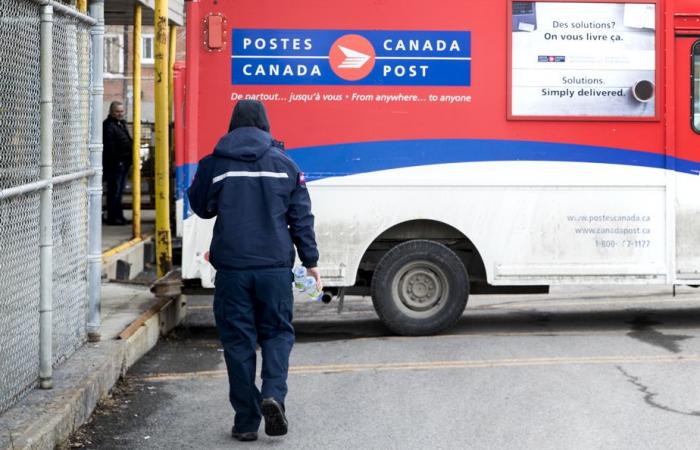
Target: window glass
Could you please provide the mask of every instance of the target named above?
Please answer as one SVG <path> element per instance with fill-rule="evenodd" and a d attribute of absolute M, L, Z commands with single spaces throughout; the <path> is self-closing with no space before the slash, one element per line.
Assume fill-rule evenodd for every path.
<path fill-rule="evenodd" d="M 108 74 L 122 74 L 123 72 L 123 36 L 119 35 L 111 35 L 107 34 L 104 38 L 104 71 Z"/>
<path fill-rule="evenodd" d="M 154 35 L 142 35 L 142 49 L 141 56 L 142 62 L 147 63 L 154 63 Z"/>
<path fill-rule="evenodd" d="M 647 3 L 557 2 L 528 2 L 514 1 L 512 5 L 511 56 L 511 116 L 624 117 L 654 117 L 656 113 L 655 93 L 656 73 L 656 5 Z"/>
<path fill-rule="evenodd" d="M 692 66 L 692 80 L 693 110 L 693 127 L 695 132 L 700 134 L 700 41 L 698 41 L 693 45 Z"/>

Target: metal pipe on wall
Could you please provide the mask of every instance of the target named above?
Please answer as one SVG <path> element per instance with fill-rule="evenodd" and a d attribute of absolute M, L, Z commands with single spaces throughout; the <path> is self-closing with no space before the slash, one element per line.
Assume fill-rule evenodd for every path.
<path fill-rule="evenodd" d="M 154 16 L 155 34 L 155 132 L 156 136 L 155 179 L 156 207 L 156 252 L 157 274 L 160 278 L 171 270 L 172 262 L 172 251 L 170 221 L 170 185 L 168 130 L 169 126 L 168 101 L 168 4 L 167 0 L 155 0 L 155 12 Z"/>
<path fill-rule="evenodd" d="M 169 124 L 173 123 L 174 81 L 174 67 L 176 56 L 177 34 L 177 29 L 175 25 L 170 25 L 169 29 L 168 54 L 168 102 L 169 120 Z"/>
<path fill-rule="evenodd" d="M 49 389 L 53 387 L 52 378 L 53 302 L 53 188 L 51 182 L 53 169 L 52 165 L 53 135 L 53 19 L 53 5 L 44 3 L 41 7 L 40 32 L 40 117 L 40 178 L 49 182 L 40 194 L 40 297 L 39 314 L 40 318 L 39 341 L 40 364 L 39 371 L 39 384 L 42 389 Z"/>
<path fill-rule="evenodd" d="M 133 55 L 133 137 L 132 160 L 132 229 L 134 238 L 141 238 L 141 178 L 140 155 L 141 125 L 141 76 L 142 30 L 142 7 L 140 3 L 136 3 L 134 7 Z"/>
<path fill-rule="evenodd" d="M 88 242 L 88 265 L 89 299 L 87 329 L 89 342 L 100 341 L 101 309 L 102 229 L 101 219 L 102 215 L 102 108 L 104 87 L 103 82 L 104 9 L 104 0 L 91 0 L 88 14 L 98 22 L 91 28 L 92 52 L 90 89 L 91 105 L 89 155 L 90 166 L 96 173 L 89 179 L 88 188 L 88 215 L 89 219 Z"/>
<path fill-rule="evenodd" d="M 175 25 L 170 25 L 169 29 L 168 52 L 168 112 L 169 116 L 168 121 L 170 155 L 176 155 L 175 131 L 174 116 L 175 118 L 174 103 L 174 91 L 175 87 L 174 80 L 174 68 L 176 56 L 177 34 L 177 30 Z M 176 236 L 178 235 L 178 231 L 177 227 L 179 224 L 177 219 L 178 215 L 176 206 L 175 210 L 176 218 Z M 177 193 L 178 185 L 177 174 L 173 188 Z"/>

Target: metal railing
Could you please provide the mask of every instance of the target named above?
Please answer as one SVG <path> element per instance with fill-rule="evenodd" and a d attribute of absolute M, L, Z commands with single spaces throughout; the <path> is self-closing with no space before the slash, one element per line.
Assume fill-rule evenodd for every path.
<path fill-rule="evenodd" d="M 53 366 L 69 357 L 87 338 L 89 325 L 99 327 L 101 240 L 101 137 L 103 1 L 92 1 L 91 17 L 54 0 L 1 0 L 0 5 L 0 91 L 0 250 L 0 414 L 38 383 L 45 388 L 51 388 Z"/>

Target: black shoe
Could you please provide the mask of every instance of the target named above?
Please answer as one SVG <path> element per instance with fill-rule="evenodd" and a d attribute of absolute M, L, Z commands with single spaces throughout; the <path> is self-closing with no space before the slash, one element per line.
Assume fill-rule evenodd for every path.
<path fill-rule="evenodd" d="M 244 432 L 240 433 L 235 431 L 235 429 L 232 429 L 232 437 L 237 440 L 240 441 L 244 442 L 251 441 L 256 441 L 258 437 L 258 436 L 257 432 Z"/>
<path fill-rule="evenodd" d="M 288 423 L 285 414 L 284 406 L 282 405 L 273 398 L 264 398 L 261 407 L 265 422 L 265 433 L 270 436 L 279 436 L 287 434 L 288 428 Z"/>

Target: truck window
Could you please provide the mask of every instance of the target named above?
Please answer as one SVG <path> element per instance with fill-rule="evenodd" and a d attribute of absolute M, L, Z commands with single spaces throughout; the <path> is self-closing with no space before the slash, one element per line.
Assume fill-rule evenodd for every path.
<path fill-rule="evenodd" d="M 696 133 L 700 134 L 700 40 L 693 45 L 691 73 L 692 81 L 693 115 L 693 128 Z"/>

